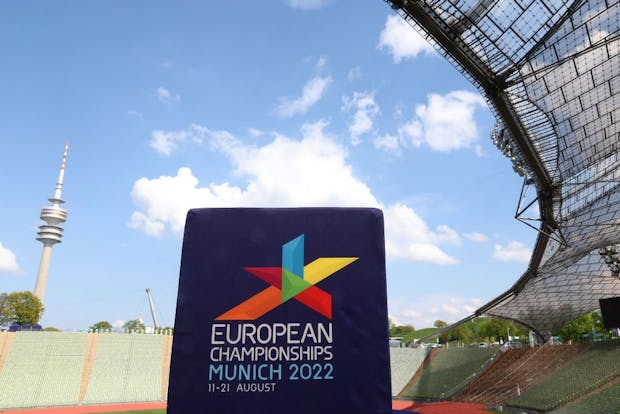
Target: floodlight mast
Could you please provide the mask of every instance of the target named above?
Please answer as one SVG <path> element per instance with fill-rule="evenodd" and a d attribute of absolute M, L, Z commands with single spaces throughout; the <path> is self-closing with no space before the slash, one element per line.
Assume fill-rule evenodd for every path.
<path fill-rule="evenodd" d="M 149 302 L 150 310 L 154 325 L 154 329 L 158 329 L 158 323 L 155 312 L 153 300 L 151 295 L 150 288 L 147 288 L 146 291 Z"/>

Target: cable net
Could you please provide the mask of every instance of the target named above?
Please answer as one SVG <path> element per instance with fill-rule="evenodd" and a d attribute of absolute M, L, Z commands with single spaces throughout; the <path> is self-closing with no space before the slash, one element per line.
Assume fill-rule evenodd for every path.
<path fill-rule="evenodd" d="M 516 320 L 545 337 L 575 318 L 598 308 L 598 299 L 620 295 L 620 151 L 620 1 L 616 0 L 386 0 L 395 9 L 471 81 L 486 97 L 498 121 L 492 135 L 493 141 L 504 154 L 512 160 L 515 171 L 536 188 L 539 206 L 539 235 L 529 268 L 510 289 L 476 311 L 475 316 L 484 314 Z"/>

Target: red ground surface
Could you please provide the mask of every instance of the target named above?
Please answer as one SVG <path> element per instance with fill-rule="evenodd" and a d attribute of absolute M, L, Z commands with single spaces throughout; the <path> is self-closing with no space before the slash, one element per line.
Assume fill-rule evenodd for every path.
<path fill-rule="evenodd" d="M 489 411 L 484 410 L 484 406 L 481 404 L 454 402 L 438 402 L 428 403 L 404 401 L 392 401 L 392 409 L 405 410 L 427 414 L 489 414 Z"/>
<path fill-rule="evenodd" d="M 0 410 L 0 413 L 7 414 L 84 414 L 108 412 L 121 411 L 132 411 L 152 409 L 159 409 L 167 407 L 165 403 L 139 403 L 135 404 L 100 405 L 94 406 L 64 407 L 11 410 Z M 451 402 L 419 403 L 406 401 L 393 401 L 392 406 L 393 409 L 404 410 L 426 414 L 488 414 L 489 412 L 484 410 L 481 404 Z"/>

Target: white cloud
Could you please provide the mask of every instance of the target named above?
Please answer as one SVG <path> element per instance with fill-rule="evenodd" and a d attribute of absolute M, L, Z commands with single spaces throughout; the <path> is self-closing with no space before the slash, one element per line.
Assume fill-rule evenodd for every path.
<path fill-rule="evenodd" d="M 493 257 L 498 260 L 503 261 L 509 261 L 522 263 L 526 263 L 530 260 L 532 253 L 531 249 L 526 246 L 518 241 L 510 241 L 505 247 L 499 244 L 495 244 L 494 249 Z"/>
<path fill-rule="evenodd" d="M 320 74 L 324 71 L 327 64 L 327 58 L 323 56 L 321 56 L 318 60 L 314 68 L 316 73 L 319 74 Z"/>
<path fill-rule="evenodd" d="M 152 218 L 152 215 L 147 215 L 142 212 L 138 211 L 134 211 L 128 224 L 132 228 L 136 229 L 141 230 L 146 234 L 153 237 L 162 237 L 165 232 L 165 223 L 156 219 Z"/>
<path fill-rule="evenodd" d="M 359 66 L 355 66 L 348 71 L 347 76 L 347 80 L 351 82 L 354 81 L 361 79 L 362 75 L 362 72 L 360 67 Z"/>
<path fill-rule="evenodd" d="M 161 130 L 154 130 L 151 134 L 151 139 L 149 142 L 149 146 L 159 153 L 165 155 L 170 155 L 176 148 L 177 150 L 179 144 L 186 141 L 187 135 L 185 131 L 172 131 L 168 132 Z"/>
<path fill-rule="evenodd" d="M 125 322 L 126 321 L 121 320 L 117 320 L 111 324 L 115 328 L 122 328 L 124 326 Z"/>
<path fill-rule="evenodd" d="M 418 318 L 422 316 L 423 315 L 419 312 L 413 309 L 404 309 L 406 310 L 402 311 L 402 315 L 409 318 Z"/>
<path fill-rule="evenodd" d="M 342 110 L 347 111 L 353 111 L 353 117 L 349 125 L 349 131 L 351 138 L 351 143 L 355 146 L 361 144 L 361 136 L 372 131 L 375 119 L 380 112 L 380 108 L 374 99 L 374 93 L 368 92 L 354 92 L 353 97 L 343 97 L 343 103 Z"/>
<path fill-rule="evenodd" d="M 435 151 L 446 152 L 466 148 L 472 148 L 476 153 L 480 153 L 477 143 L 478 138 L 478 131 L 474 117 L 475 109 L 486 108 L 486 103 L 479 94 L 467 91 L 455 90 L 444 95 L 436 94 L 429 94 L 427 103 L 416 106 L 414 118 L 399 128 L 399 135 L 412 145 L 417 147 L 425 144 Z"/>
<path fill-rule="evenodd" d="M 170 155 L 182 145 L 190 141 L 197 144 L 202 144 L 205 134 L 208 132 L 204 127 L 194 124 L 185 130 L 175 131 L 152 130 L 151 139 L 148 144 L 152 148 L 157 152 L 164 155 Z"/>
<path fill-rule="evenodd" d="M 320 9 L 324 7 L 331 2 L 328 0 L 286 0 L 286 4 L 290 7 L 295 9 L 306 10 L 313 10 Z"/>
<path fill-rule="evenodd" d="M 399 319 L 393 315 L 389 313 L 388 318 L 394 325 L 403 325 Z"/>
<path fill-rule="evenodd" d="M 463 237 L 467 238 L 468 240 L 480 243 L 488 242 L 488 238 L 485 234 L 477 232 L 472 232 L 470 233 L 463 233 Z"/>
<path fill-rule="evenodd" d="M 404 144 L 402 145 L 407 145 L 407 142 L 410 142 L 413 146 L 418 147 L 423 144 L 423 125 L 418 119 L 414 119 L 404 124 L 399 127 L 398 131 L 399 137 L 401 137 Z"/>
<path fill-rule="evenodd" d="M 451 323 L 457 322 L 465 317 L 470 315 L 485 302 L 479 298 L 465 298 L 457 296 L 445 294 L 438 294 L 440 295 L 421 296 L 414 302 L 405 299 L 395 300 L 390 304 L 391 312 L 390 317 L 401 325 L 408 324 L 412 325 L 417 329 L 432 327 L 436 320 L 441 320 Z"/>
<path fill-rule="evenodd" d="M 198 179 L 193 176 L 190 168 L 180 168 L 175 176 L 162 176 L 156 179 L 142 178 L 135 182 L 131 195 L 139 210 L 133 212 L 129 223 L 130 227 L 141 230 L 151 236 L 161 237 L 169 230 L 178 234 L 182 232 L 186 213 L 189 208 L 204 206 L 218 206 L 217 192 L 209 188 L 197 188 Z"/>
<path fill-rule="evenodd" d="M 9 249 L 5 247 L 0 242 L 0 272 L 16 273 L 20 273 L 20 268 L 17 262 L 16 255 Z"/>
<path fill-rule="evenodd" d="M 386 21 L 385 26 L 380 35 L 378 49 L 387 49 L 392 55 L 394 62 L 398 64 L 402 59 L 413 58 L 421 54 L 431 55 L 435 54 L 433 47 L 405 21 L 399 15 L 388 15 Z"/>
<path fill-rule="evenodd" d="M 398 137 L 388 134 L 382 136 L 378 136 L 374 138 L 373 143 L 374 147 L 381 150 L 398 155 L 400 155 L 402 151 L 401 150 L 401 145 Z"/>
<path fill-rule="evenodd" d="M 303 88 L 301 96 L 297 98 L 293 99 L 287 97 L 281 98 L 278 106 L 276 107 L 275 112 L 278 116 L 285 118 L 289 118 L 297 115 L 306 113 L 311 107 L 319 101 L 333 80 L 330 76 L 316 76 L 308 81 Z"/>
<path fill-rule="evenodd" d="M 435 241 L 441 243 L 448 243 L 456 245 L 461 245 L 461 239 L 458 233 L 447 225 L 440 225 L 436 227 Z"/>
<path fill-rule="evenodd" d="M 473 147 L 473 149 L 475 153 L 478 157 L 482 157 L 487 155 L 483 148 L 480 144 L 475 144 Z"/>
<path fill-rule="evenodd" d="M 264 131 L 254 128 L 248 128 L 248 132 L 251 136 L 255 137 L 259 137 L 263 135 L 264 135 Z"/>
<path fill-rule="evenodd" d="M 476 111 L 486 107 L 486 103 L 479 94 L 461 90 L 455 90 L 444 95 L 436 94 L 428 95 L 426 103 L 416 105 L 413 117 L 398 127 L 397 134 L 386 134 L 382 136 L 376 136 L 373 142 L 376 148 L 391 153 L 398 154 L 405 148 L 426 145 L 435 151 L 446 152 L 467 148 L 471 149 L 477 156 L 485 156 L 484 151 L 478 142 L 479 134 L 474 115 Z M 359 115 L 359 121 L 351 124 L 357 128 L 351 130 L 353 143 L 359 142 L 359 137 L 354 135 L 354 131 L 367 132 L 371 130 L 376 113 L 371 112 L 372 106 L 367 109 Z M 399 108 L 395 114 L 396 118 L 402 115 L 402 109 Z M 352 106 L 353 99 L 344 102 Z M 372 95 L 365 94 L 369 96 L 375 106 Z"/>
<path fill-rule="evenodd" d="M 187 209 L 201 207 L 232 207 L 343 206 L 376 207 L 383 208 L 385 215 L 387 253 L 390 257 L 441 264 L 454 264 L 459 262 L 438 246 L 444 244 L 457 245 L 460 241 L 458 234 L 448 226 L 440 225 L 433 232 L 414 210 L 403 204 L 384 206 L 373 194 L 367 185 L 356 177 L 347 161 L 347 150 L 337 143 L 335 139 L 325 132 L 326 122 L 321 121 L 311 124 L 305 124 L 301 130 L 301 139 L 297 140 L 276 134 L 272 142 L 261 146 L 245 143 L 226 131 L 213 131 L 205 127 L 191 126 L 202 130 L 212 149 L 228 157 L 238 178 L 246 183 L 242 187 L 225 182 L 201 185 L 189 168 L 180 168 L 175 176 L 162 176 L 158 178 L 141 178 L 134 183 L 131 195 L 137 208 L 131 216 L 129 226 L 142 231 L 151 236 L 160 237 L 169 232 L 182 234 Z M 281 185 L 288 182 L 296 185 Z"/>
<path fill-rule="evenodd" d="M 142 114 L 139 112 L 135 110 L 128 110 L 128 115 L 134 117 L 138 118 L 142 118 Z"/>
<path fill-rule="evenodd" d="M 451 265 L 459 263 L 457 259 L 444 252 L 437 244 L 444 243 L 458 244 L 458 235 L 449 226 L 438 226 L 436 233 L 431 231 L 421 217 L 411 208 L 403 204 L 395 204 L 384 209 L 385 219 L 386 249 L 388 256 L 416 261 L 426 261 L 446 265 Z"/>
<path fill-rule="evenodd" d="M 159 87 L 156 92 L 156 94 L 159 100 L 164 103 L 176 103 L 180 102 L 181 98 L 179 94 L 174 94 L 172 93 L 167 89 L 163 87 Z"/>

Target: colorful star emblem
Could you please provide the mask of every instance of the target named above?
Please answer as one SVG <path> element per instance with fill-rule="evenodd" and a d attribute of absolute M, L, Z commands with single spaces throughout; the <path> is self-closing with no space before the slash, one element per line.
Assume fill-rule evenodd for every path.
<path fill-rule="evenodd" d="M 282 267 L 247 267 L 243 269 L 271 285 L 267 288 L 216 318 L 216 320 L 255 320 L 285 302 L 294 299 L 330 319 L 332 315 L 332 298 L 330 294 L 314 285 L 357 260 L 357 257 L 341 257 L 319 258 L 304 266 L 304 234 L 282 245 Z"/>

